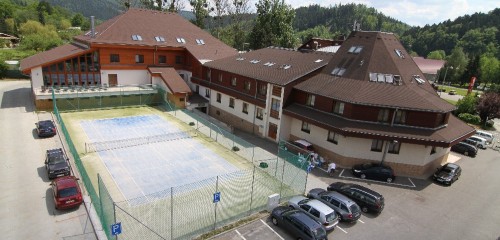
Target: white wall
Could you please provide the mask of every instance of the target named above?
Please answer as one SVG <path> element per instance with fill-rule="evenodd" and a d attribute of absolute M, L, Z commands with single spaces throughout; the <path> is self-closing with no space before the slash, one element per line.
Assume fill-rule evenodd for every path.
<path fill-rule="evenodd" d="M 109 84 L 108 75 L 109 74 L 117 74 L 118 84 L 121 85 L 129 85 L 148 84 L 150 83 L 150 79 L 149 72 L 146 70 L 101 70 L 101 83 L 104 84 Z"/>
<path fill-rule="evenodd" d="M 41 88 L 42 85 L 43 87 L 43 76 L 42 67 L 37 67 L 32 69 L 31 70 L 31 75 L 32 85 L 34 89 L 37 88 Z"/>
<path fill-rule="evenodd" d="M 302 126 L 302 121 L 294 118 L 292 118 L 290 122 L 290 134 L 306 140 L 317 146 L 324 148 L 343 156 L 348 157 L 362 159 L 368 159 L 377 161 L 381 161 L 383 157 L 383 152 L 385 149 L 385 142 L 381 152 L 375 152 L 371 150 L 372 139 L 368 139 L 352 137 L 339 136 L 337 145 L 328 141 L 327 142 L 328 131 L 317 126 L 311 125 L 309 134 L 301 130 Z M 448 148 L 436 148 L 437 153 L 430 155 L 431 147 L 429 146 L 405 143 L 402 143 L 400 149 L 399 154 L 386 153 L 385 162 L 390 162 L 415 165 L 423 166 L 429 162 L 442 156 L 448 152 Z"/>

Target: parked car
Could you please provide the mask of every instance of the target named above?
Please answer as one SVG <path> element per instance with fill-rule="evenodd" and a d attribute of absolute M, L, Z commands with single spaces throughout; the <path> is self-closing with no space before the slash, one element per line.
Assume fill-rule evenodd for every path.
<path fill-rule="evenodd" d="M 466 139 L 467 140 L 471 140 L 476 142 L 475 146 L 482 149 L 486 149 L 488 144 L 487 140 L 484 138 L 480 137 L 476 135 L 474 136 L 472 136 Z"/>
<path fill-rule="evenodd" d="M 65 209 L 77 207 L 83 202 L 82 193 L 77 181 L 79 179 L 72 176 L 61 177 L 56 179 L 52 181 L 51 185 L 56 209 Z"/>
<path fill-rule="evenodd" d="M 366 164 L 361 164 L 355 165 L 352 169 L 352 174 L 363 179 L 367 178 L 368 179 L 378 180 L 390 182 L 394 181 L 395 178 L 394 171 L 388 166 L 378 164 L 370 163 L 364 163 Z"/>
<path fill-rule="evenodd" d="M 459 165 L 452 163 L 448 163 L 437 169 L 433 176 L 433 179 L 438 182 L 443 184 L 450 185 L 457 180 L 458 180 L 461 174 L 461 168 Z"/>
<path fill-rule="evenodd" d="M 45 120 L 43 121 L 39 121 L 37 124 L 36 122 L 37 132 L 38 137 L 51 137 L 56 135 L 56 128 L 54 122 L 50 120 Z"/>
<path fill-rule="evenodd" d="M 294 145 L 304 150 L 311 151 L 311 152 L 314 151 L 313 145 L 307 141 L 305 140 L 299 139 L 301 140 L 297 140 L 293 142 Z"/>
<path fill-rule="evenodd" d="M 340 216 L 340 221 L 353 222 L 357 221 L 361 215 L 361 211 L 359 206 L 352 200 L 341 194 L 337 192 L 329 191 L 320 188 L 316 188 L 310 190 L 307 196 L 311 198 L 319 200 L 331 208 L 335 210 L 335 212 Z"/>
<path fill-rule="evenodd" d="M 70 174 L 70 168 L 69 159 L 66 157 L 61 148 L 56 149 L 46 150 L 46 157 L 45 164 L 47 172 L 49 179 L 53 179 L 57 177 L 64 176 L 69 176 Z"/>
<path fill-rule="evenodd" d="M 478 151 L 476 147 L 470 144 L 462 142 L 459 142 L 451 147 L 451 151 L 457 152 L 467 156 L 475 157 L 477 155 L 477 151 Z"/>
<path fill-rule="evenodd" d="M 339 223 L 339 218 L 335 211 L 331 208 L 325 204 L 318 200 L 314 199 L 310 199 L 303 196 L 293 196 L 288 202 L 289 206 L 295 209 L 304 211 L 306 213 L 324 226 L 327 231 L 334 230 L 335 226 Z"/>
<path fill-rule="evenodd" d="M 289 207 L 280 206 L 275 208 L 274 208 L 271 214 L 271 219 L 273 224 L 282 228 L 290 233 L 293 237 L 297 239 L 308 240 L 327 240 L 327 233 L 325 228 L 318 222 L 302 211 L 293 209 Z"/>
<path fill-rule="evenodd" d="M 356 184 L 352 184 L 340 182 L 336 182 L 329 185 L 327 189 L 329 191 L 335 191 L 340 193 L 348 197 L 353 200 L 358 204 L 362 211 L 366 213 L 370 211 L 372 212 L 381 213 L 384 208 L 385 204 L 383 196 L 377 192 L 363 186 Z"/>
<path fill-rule="evenodd" d="M 451 95 L 456 95 L 456 90 L 450 90 L 448 94 Z"/>
<path fill-rule="evenodd" d="M 488 143 L 492 143 L 494 138 L 493 134 L 483 131 L 478 131 L 480 130 L 476 131 L 475 136 L 476 136 L 486 139 L 486 140 Z"/>

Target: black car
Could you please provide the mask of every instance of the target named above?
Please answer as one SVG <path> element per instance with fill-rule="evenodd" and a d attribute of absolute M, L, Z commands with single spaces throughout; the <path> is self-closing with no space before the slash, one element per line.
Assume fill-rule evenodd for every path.
<path fill-rule="evenodd" d="M 462 142 L 459 142 L 451 147 L 451 151 L 457 152 L 467 156 L 475 157 L 477 155 L 477 151 L 478 151 L 476 147 L 470 144 Z"/>
<path fill-rule="evenodd" d="M 307 239 L 316 240 L 327 240 L 327 233 L 325 228 L 318 222 L 306 214 L 305 212 L 288 207 L 281 206 L 274 208 L 271 214 L 271 219 L 273 224 L 282 228 L 289 232 L 296 239 L 309 240 Z"/>
<path fill-rule="evenodd" d="M 461 174 L 461 168 L 459 165 L 452 163 L 448 163 L 437 169 L 433 176 L 433 179 L 439 183 L 445 184 L 446 185 L 450 185 L 457 180 L 458 180 Z"/>
<path fill-rule="evenodd" d="M 45 164 L 49 179 L 53 179 L 57 177 L 64 176 L 69 176 L 70 174 L 70 170 L 69 159 L 66 157 L 61 148 L 56 149 L 46 150 L 46 157 Z"/>
<path fill-rule="evenodd" d="M 366 164 L 361 164 L 355 165 L 352 169 L 352 173 L 356 176 L 365 179 L 365 178 L 390 182 L 394 181 L 395 178 L 394 171 L 388 166 L 378 164 L 368 163 L 364 163 Z"/>
<path fill-rule="evenodd" d="M 40 122 L 36 123 L 37 129 L 37 133 L 38 137 L 51 137 L 56 135 L 56 128 L 54 122 L 50 120 L 46 120 L 42 121 L 38 121 Z"/>
<path fill-rule="evenodd" d="M 383 196 L 377 192 L 363 186 L 356 184 L 351 184 L 339 182 L 335 182 L 328 186 L 327 189 L 329 191 L 335 191 L 340 193 L 350 198 L 358 204 L 362 211 L 366 213 L 370 211 L 372 212 L 381 213 L 385 205 Z"/>

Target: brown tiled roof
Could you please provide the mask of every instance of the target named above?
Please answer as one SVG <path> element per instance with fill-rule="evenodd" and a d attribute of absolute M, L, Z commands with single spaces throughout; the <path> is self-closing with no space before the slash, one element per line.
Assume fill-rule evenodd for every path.
<path fill-rule="evenodd" d="M 412 58 L 393 34 L 378 32 L 353 32 L 343 44 L 333 58 L 320 74 L 295 86 L 294 88 L 308 92 L 347 102 L 364 105 L 371 105 L 423 111 L 442 112 L 453 111 L 455 107 L 440 98 L 425 77 Z M 377 73 L 399 75 L 402 80 L 400 85 L 382 82 L 370 81 L 370 73 Z M 338 67 L 347 69 L 342 76 L 332 76 L 332 71 Z M 362 50 L 357 54 L 348 52 L 354 46 L 363 46 Z M 425 81 L 422 85 L 414 79 L 415 74 Z"/>
<path fill-rule="evenodd" d="M 149 67 L 148 69 L 151 74 L 153 75 L 158 74 L 165 83 L 172 93 L 191 93 L 191 91 L 189 87 L 185 81 L 181 78 L 174 68 L 166 67 Z"/>
<path fill-rule="evenodd" d="M 400 126 L 392 126 L 374 123 L 355 121 L 349 120 L 330 113 L 318 111 L 306 106 L 295 103 L 285 108 L 282 113 L 300 119 L 305 120 L 315 125 L 334 131 L 343 135 L 350 136 L 370 138 L 376 139 L 397 140 L 401 142 L 405 142 L 422 144 L 426 144 L 443 147 L 448 147 L 465 138 L 473 134 L 475 130 L 455 117 L 451 115 L 448 122 L 447 126 L 436 130 L 416 128 Z"/>
<path fill-rule="evenodd" d="M 83 47 L 75 44 L 67 44 L 60 46 L 47 51 L 41 52 L 39 53 L 24 59 L 20 63 L 20 67 L 21 71 L 27 71 L 35 67 L 62 59 L 80 55 L 84 53 L 90 49 L 88 49 Z"/>
<path fill-rule="evenodd" d="M 215 60 L 237 54 L 236 50 L 228 46 L 205 31 L 199 28 L 181 16 L 175 13 L 164 12 L 142 9 L 137 9 L 131 8 L 128 11 L 105 22 L 96 27 L 96 34 L 95 38 L 91 38 L 90 34 L 85 33 L 74 38 L 76 40 L 86 42 L 92 45 L 104 44 L 142 46 L 155 47 L 171 47 L 186 48 L 193 56 L 199 60 Z M 137 41 L 132 40 L 132 35 L 139 35 L 143 40 Z M 154 37 L 163 37 L 166 42 L 157 42 Z M 183 38 L 186 43 L 179 43 L 176 38 Z M 204 44 L 197 43 L 197 39 L 202 40 Z"/>
<path fill-rule="evenodd" d="M 437 73 L 444 65 L 446 61 L 442 60 L 428 59 L 426 59 L 422 57 L 413 57 L 413 59 L 417 65 L 421 70 L 423 73 L 432 74 L 437 74 Z"/>
<path fill-rule="evenodd" d="M 289 49 L 269 47 L 245 53 L 206 63 L 204 66 L 211 68 L 229 72 L 243 76 L 283 86 L 291 82 L 325 66 L 332 57 L 332 53 L 308 52 L 301 52 Z M 266 66 L 265 63 L 275 63 L 271 66 Z M 256 59 L 260 62 L 251 63 Z M 289 68 L 284 66 L 290 66 Z M 317 62 L 317 60 L 322 60 Z"/>

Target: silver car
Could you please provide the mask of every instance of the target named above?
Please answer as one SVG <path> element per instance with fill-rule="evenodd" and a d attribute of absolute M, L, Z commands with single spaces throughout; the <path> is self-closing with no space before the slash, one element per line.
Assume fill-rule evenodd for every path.
<path fill-rule="evenodd" d="M 303 211 L 314 219 L 316 220 L 324 226 L 326 230 L 330 231 L 335 229 L 333 228 L 339 223 L 339 218 L 334 210 L 325 204 L 318 200 L 314 199 L 310 199 L 303 196 L 294 196 L 288 201 L 288 205 L 293 208 L 299 210 Z"/>
<path fill-rule="evenodd" d="M 354 222 L 360 218 L 361 214 L 361 210 L 359 206 L 352 200 L 341 194 L 337 192 L 331 191 L 327 191 L 323 189 L 319 188 L 314 189 L 310 190 L 307 196 L 318 200 L 335 210 L 339 216 L 341 221 Z"/>

